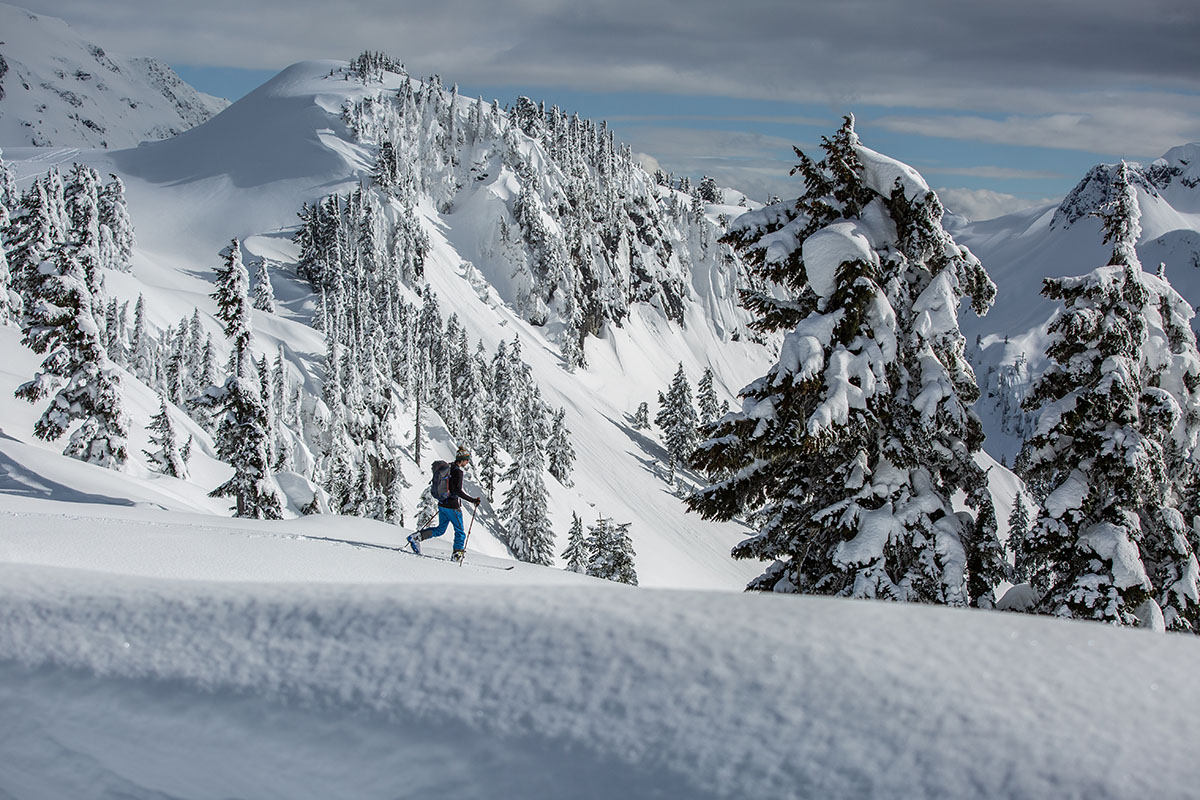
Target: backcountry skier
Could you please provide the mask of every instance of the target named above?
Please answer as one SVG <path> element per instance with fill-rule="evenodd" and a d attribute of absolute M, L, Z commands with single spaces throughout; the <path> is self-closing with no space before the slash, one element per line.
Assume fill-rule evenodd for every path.
<path fill-rule="evenodd" d="M 470 462 L 470 452 L 464 448 L 458 448 L 454 462 L 450 465 L 447 482 L 439 488 L 439 477 L 436 463 L 432 490 L 438 499 L 438 522 L 436 526 L 424 528 L 410 535 L 407 540 L 413 552 L 421 554 L 420 542 L 444 534 L 449 525 L 453 525 L 455 533 L 454 538 L 452 560 L 459 561 L 463 558 L 466 541 L 466 534 L 463 524 L 461 499 L 477 506 L 481 503 L 480 498 L 471 496 L 463 492 L 464 466 Z"/>

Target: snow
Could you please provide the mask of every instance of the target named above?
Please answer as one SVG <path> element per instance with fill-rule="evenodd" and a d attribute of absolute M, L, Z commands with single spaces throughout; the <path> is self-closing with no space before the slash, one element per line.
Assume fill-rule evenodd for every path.
<path fill-rule="evenodd" d="M 984 422 L 989 452 L 1011 464 L 1025 433 L 1001 422 L 998 411 L 1010 390 L 996 384 L 1001 371 L 1023 357 L 1028 378 L 1014 388 L 1019 392 L 1044 369 L 1045 330 L 1059 305 L 1039 295 L 1043 278 L 1084 275 L 1109 262 L 1113 247 L 1104 244 L 1100 221 L 1090 215 L 1103 205 L 1114 167 L 1102 165 L 1091 172 L 1060 206 L 1045 206 L 985 221 L 968 223 L 953 230 L 955 239 L 980 258 L 998 287 L 995 303 L 985 318 L 963 315 L 961 328 L 969 343 L 979 338 L 983 349 L 969 353 L 985 395 L 976 408 Z M 1149 279 L 1163 262 L 1172 287 L 1194 306 L 1200 303 L 1200 193 L 1197 183 L 1197 143 L 1174 148 L 1153 164 L 1181 170 L 1165 186 L 1153 187 L 1133 165 L 1142 234 L 1136 249 Z"/>
<path fill-rule="evenodd" d="M 201 93 L 182 81 L 167 65 L 153 58 L 131 58 L 111 53 L 83 39 L 60 19 L 34 14 L 16 6 L 0 3 L 0 26 L 5 42 L 1 63 L 7 64 L 7 71 L 0 70 L 0 97 L 5 111 L 0 116 L 0 146 L 13 146 L 122 148 L 132 146 L 143 140 L 165 138 L 201 123 L 228 105 L 228 101 Z"/>
<path fill-rule="evenodd" d="M 1079 534 L 1079 546 L 1091 551 L 1112 565 L 1112 574 L 1114 585 L 1122 589 L 1149 584 L 1137 545 L 1131 541 L 1125 527 L 1105 522 L 1090 526 Z"/>
<path fill-rule="evenodd" d="M 802 256 L 810 285 L 819 298 L 829 298 L 836 288 L 836 272 L 844 262 L 860 261 L 877 266 L 879 260 L 862 226 L 856 221 L 849 220 L 831 224 L 817 231 L 804 240 L 802 247 Z"/>
<path fill-rule="evenodd" d="M 373 522 L 316 518 L 266 523 L 0 497 L 0 716 L 16 723 L 0 727 L 0 790 L 17 797 L 60 796 L 514 797 L 973 796 L 1184 796 L 1198 777 L 1188 749 L 1200 731 L 1192 669 L 1200 645 L 1190 637 L 1165 637 L 1045 618 L 829 599 L 633 589 L 525 564 L 510 572 L 449 564 L 364 545 L 397 542 L 401 532 Z"/>
<path fill-rule="evenodd" d="M 905 196 L 911 202 L 921 198 L 930 191 L 928 184 L 915 168 L 859 144 L 853 148 L 863 166 L 863 179 L 866 186 L 884 197 L 890 197 L 898 180 Z"/>
<path fill-rule="evenodd" d="M 687 302 L 682 328 L 645 304 L 634 306 L 621 328 L 610 327 L 586 342 L 589 369 L 567 374 L 551 330 L 528 325 L 509 307 L 511 264 L 481 244 L 492 234 L 497 216 L 494 193 L 506 176 L 500 171 L 449 213 L 424 203 L 417 208 L 432 243 L 425 270 L 445 316 L 456 313 L 471 340 L 482 339 L 490 350 L 516 336 L 547 404 L 567 409 L 566 423 L 578 456 L 570 490 L 552 483 L 549 514 L 561 553 L 573 511 L 589 523 L 601 515 L 630 523 L 640 584 L 651 587 L 742 589 L 757 572 L 757 564 L 732 561 L 728 550 L 745 536 L 743 524 L 706 522 L 688 511 L 659 475 L 667 456 L 656 431 L 641 433 L 630 424 L 634 410 L 667 384 L 681 360 L 693 385 L 708 365 L 714 369 L 719 399 L 736 402 L 736 391 L 768 368 L 768 350 L 744 336 L 731 340 L 744 323 L 734 293 Z M 203 125 L 171 139 L 117 152 L 4 149 L 22 188 L 52 164 L 77 160 L 122 176 L 137 237 L 133 274 L 106 272 L 107 292 L 123 301 L 145 294 L 148 320 L 158 330 L 199 308 L 205 328 L 222 340 L 210 294 L 220 252 L 235 236 L 242 239 L 245 258 L 266 257 L 286 264 L 297 256 L 290 238 L 301 205 L 336 191 L 350 191 L 373 169 L 373 156 L 352 138 L 340 116 L 343 103 L 380 88 L 327 76 L 344 62 L 316 61 L 293 65 Z M 271 276 L 279 313 L 253 312 L 253 356 L 273 358 L 282 343 L 292 376 L 319 395 L 325 346 L 322 334 L 307 326 L 315 307 L 311 288 L 282 268 Z M 228 503 L 202 497 L 229 476 L 226 466 L 210 461 L 200 472 L 193 470 L 186 509 L 226 515 Z M 485 505 L 471 543 L 487 555 L 506 555 L 493 509 Z M 429 477 L 409 463 L 405 504 L 410 516 Z M 454 443 L 436 418 L 427 431 L 438 459 L 453 454 Z M 131 414 L 135 438 L 159 405 L 150 396 Z M 112 497 L 142 499 L 146 492 L 140 480 L 110 491 Z M 729 275 L 698 272 L 691 277 L 696 287 L 728 284 Z M 28 426 L 13 424 L 10 434 L 28 442 Z M 146 443 L 130 439 L 130 452 L 138 462 Z M 390 74 L 384 89 L 395 89 L 401 78 Z M 28 379 L 24 368 L 13 371 L 18 383 Z"/>
<path fill-rule="evenodd" d="M 443 305 L 490 346 L 517 337 L 547 402 L 565 408 L 578 457 L 574 488 L 554 487 L 548 512 L 563 533 L 573 513 L 631 523 L 640 590 L 512 561 L 497 535 L 494 509 L 482 508 L 465 567 L 404 552 L 408 528 L 328 515 L 264 522 L 228 519 L 227 501 L 206 496 L 230 471 L 213 457 L 212 439 L 176 410 L 180 436 L 196 436 L 190 481 L 155 475 L 136 454 L 149 446 L 145 425 L 160 403 L 152 391 L 124 376 L 132 459 L 122 474 L 74 461 L 29 434 L 41 408 L 11 397 L 39 363 L 11 327 L 0 332 L 0 544 L 0 797 L 555 797 L 1186 796 L 1200 777 L 1189 747 L 1200 732 L 1195 640 L 1021 615 L 737 592 L 762 566 L 728 558 L 747 528 L 688 515 L 657 472 L 665 454 L 656 433 L 633 430 L 631 412 L 666 384 L 680 361 L 693 381 L 711 364 L 723 400 L 770 366 L 769 350 L 740 337 L 730 274 L 707 268 L 692 272 L 684 326 L 643 305 L 587 343 L 588 369 L 567 374 L 549 332 L 528 325 L 504 302 L 513 292 L 489 228 L 512 176 L 501 171 L 452 210 L 418 207 L 432 242 L 425 271 Z M 371 169 L 371 152 L 352 141 L 339 116 L 343 103 L 370 90 L 326 75 L 339 61 L 295 65 L 209 122 L 173 139 L 119 152 L 6 148 L 23 184 L 53 164 L 81 160 L 124 179 L 139 242 L 132 273 L 106 273 L 107 290 L 124 302 L 145 293 L 150 324 L 160 330 L 199 306 L 206 329 L 217 332 L 209 291 L 219 252 L 236 235 L 249 253 L 285 263 L 295 258 L 290 236 L 301 203 L 353 187 Z M 843 381 L 818 414 L 840 419 L 885 381 L 870 368 L 895 357 L 894 310 L 882 302 L 868 309 L 877 338 L 820 365 L 812 352 L 830 330 L 797 330 L 780 355 L 802 375 L 832 369 Z M 324 340 L 308 326 L 312 292 L 281 269 L 272 275 L 280 314 L 253 313 L 255 357 L 285 347 L 290 375 L 317 392 Z M 815 240 L 811 273 L 827 292 L 845 253 L 874 255 L 878 221 L 870 207 L 833 240 Z M 910 199 L 928 188 L 890 159 L 861 148 L 868 181 L 886 195 L 899 177 Z M 1029 301 L 1033 278 L 991 320 L 1030 320 L 1013 349 L 1034 341 L 1045 307 Z M 871 511 L 841 556 L 865 562 L 887 542 L 885 514 Z M 1003 226 L 971 229 L 1010 255 L 1047 244 L 1049 212 L 1025 219 L 1022 245 L 999 244 Z M 1095 233 L 1079 223 L 1032 263 L 1071 271 L 1076 245 Z M 982 453 L 1003 529 L 1019 480 Z M 922 308 L 930 334 L 945 329 L 955 311 L 935 291 Z M 280 475 L 294 514 L 312 488 L 300 475 Z M 452 453 L 449 434 L 436 418 L 429 423 L 430 459 Z M 946 558 L 960 558 L 954 522 L 946 518 L 935 530 Z M 901 483 L 903 468 L 884 465 L 871 479 L 879 490 Z M 413 465 L 405 504 L 414 507 L 427 477 Z M 1149 209 L 1143 221 L 1152 232 L 1176 217 Z M 431 540 L 425 551 L 445 556 L 449 541 Z M 777 411 L 763 402 L 752 415 L 767 420 Z"/>

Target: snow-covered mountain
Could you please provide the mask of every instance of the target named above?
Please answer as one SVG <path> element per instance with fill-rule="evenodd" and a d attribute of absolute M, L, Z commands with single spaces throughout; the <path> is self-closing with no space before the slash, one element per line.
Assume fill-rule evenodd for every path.
<path fill-rule="evenodd" d="M 273 361 L 282 346 L 291 385 L 301 387 L 306 424 L 292 441 L 300 479 L 328 483 L 329 409 L 321 394 L 329 375 L 325 333 L 313 329 L 326 310 L 313 282 L 331 299 L 342 281 L 355 291 L 354 264 L 365 264 L 370 247 L 346 244 L 347 228 L 340 235 L 343 275 L 297 277 L 307 251 L 293 241 L 303 209 L 335 204 L 345 227 L 352 207 L 375 215 L 381 267 L 403 269 L 402 233 L 416 226 L 427 240 L 419 274 L 388 284 L 397 304 L 420 305 L 422 284 L 428 281 L 444 318 L 456 317 L 469 344 L 479 341 L 490 355 L 501 343 L 518 344 L 533 384 L 549 409 L 561 409 L 577 457 L 569 487 L 546 474 L 554 556 L 562 552 L 573 512 L 590 525 L 598 516 L 629 524 L 639 580 L 648 585 L 742 588 L 758 566 L 730 560 L 729 549 L 742 535 L 740 525 L 708 523 L 687 512 L 664 477 L 665 453 L 655 432 L 634 429 L 634 412 L 667 386 L 680 363 L 693 384 L 711 367 L 718 398 L 733 402 L 736 391 L 763 370 L 771 351 L 747 335 L 736 292 L 743 279 L 738 258 L 716 239 L 740 207 L 702 204 L 646 174 L 602 126 L 521 102 L 510 113 L 490 103 L 462 98 L 435 79 L 421 82 L 394 71 L 362 72 L 337 61 L 294 65 L 208 122 L 173 138 L 122 151 L 12 152 L 23 189 L 54 162 L 82 162 L 123 179 L 138 241 L 132 273 L 106 273 L 107 291 L 123 304 L 144 296 L 147 321 L 165 354 L 166 330 L 198 309 L 203 327 L 225 351 L 210 292 L 221 249 L 237 236 L 248 263 L 268 258 L 279 313 L 254 312 L 254 356 Z M 427 482 L 428 458 L 447 457 L 461 440 L 445 407 L 420 425 L 433 450 L 419 467 L 412 439 L 417 410 L 412 398 L 403 398 L 390 418 L 390 451 L 400 455 L 405 519 L 412 525 Z M 492 507 L 485 505 L 470 545 L 486 554 L 507 555 L 498 513 L 509 484 L 500 479 Z M 210 490 L 222 481 L 223 465 L 205 460 L 215 452 L 207 432 L 191 429 L 201 451 L 189 485 Z M 152 394 L 132 404 L 131 453 L 149 448 L 145 426 L 156 409 Z M 387 187 L 377 179 L 384 142 L 403 142 L 402 158 Z M 189 489 L 180 507 L 227 514 L 228 504 Z M 135 457 L 127 472 L 135 481 L 176 482 L 148 472 Z M 39 447 L 23 425 L 10 434 Z M 588 366 L 570 371 L 572 358 L 584 358 Z M 144 495 L 144 486 L 126 490 L 129 497 Z"/>
<path fill-rule="evenodd" d="M 982 261 L 999 287 L 995 304 L 985 318 L 964 315 L 962 324 L 984 395 L 977 408 L 987 427 L 989 453 L 1011 464 L 1031 421 L 1018 406 L 1031 377 L 1042 371 L 1046 327 L 1057 306 L 1039 294 L 1043 278 L 1085 274 L 1108 263 L 1113 247 L 1104 243 L 1101 221 L 1095 216 L 1111 198 L 1113 178 L 1119 165 L 1101 164 L 1091 169 L 1060 204 L 1040 207 L 987 221 L 969 222 L 947 216 L 947 224 L 959 242 L 968 246 Z M 1172 286 L 1194 306 L 1200 304 L 1200 143 L 1175 147 L 1148 165 L 1130 164 L 1129 175 L 1137 193 L 1142 233 L 1136 250 L 1145 270 L 1155 272 L 1161 263 Z"/>
<path fill-rule="evenodd" d="M 63 20 L 33 13 L 13 5 L 0 3 L 0 145 L 6 147 L 29 146 L 48 147 L 121 148 L 134 146 L 141 141 L 167 138 L 205 121 L 228 105 L 226 100 L 203 94 L 181 80 L 169 66 L 156 59 L 116 55 L 80 37 Z"/>
<path fill-rule="evenodd" d="M 0 711 L 0 796 L 564 797 L 1189 796 L 1197 787 L 1194 639 L 974 610 L 739 593 L 763 565 L 729 559 L 746 527 L 706 522 L 682 510 L 661 435 L 636 423 L 679 368 L 694 384 L 708 367 L 720 401 L 768 370 L 776 353 L 749 333 L 735 293 L 748 280 L 736 255 L 717 240 L 741 207 L 706 202 L 640 170 L 603 127 L 521 99 L 510 109 L 460 97 L 438 79 L 414 80 L 383 58 L 297 64 L 209 121 L 171 138 L 129 149 L 17 148 L 5 151 L 30 202 L 15 227 L 41 203 L 86 214 L 89 174 L 72 162 L 120 176 L 137 237 L 130 271 L 106 269 L 95 295 L 111 300 L 83 334 L 105 336 L 128 418 L 129 463 L 115 471 L 75 459 L 31 434 L 43 408 L 13 396 L 42 363 L 10 323 L 0 331 Z M 555 565 L 513 564 L 503 501 L 523 475 L 502 476 L 474 524 L 466 566 L 444 564 L 450 542 L 430 540 L 425 559 L 402 550 L 419 517 L 430 465 L 474 433 L 458 402 L 477 373 L 422 362 L 440 336 L 520 375 L 521 411 L 561 410 L 577 458 L 568 480 L 541 469 Z M 229 500 L 207 494 L 231 475 L 203 409 L 189 404 L 230 355 L 212 293 L 232 238 L 249 264 L 271 281 L 276 309 L 249 313 L 259 388 L 269 387 L 284 520 L 229 520 Z M 640 585 L 700 591 L 635 590 L 561 570 L 566 533 L 574 516 L 628 523 Z M 1002 296 L 989 322 L 1017 324 L 1038 283 L 1004 294 L 1026 266 L 1003 267 L 1007 247 L 977 225 L 962 233 L 995 275 Z M 1065 273 L 1092 269 L 1068 245 L 1099 234 L 1086 215 L 1053 226 L 1051 208 L 1014 233 L 1073 254 Z M 158 449 L 148 427 L 161 406 L 192 451 L 186 479 L 161 474 L 140 454 Z M 387 519 L 376 501 L 398 499 L 404 524 L 300 511 L 340 492 L 357 497 L 355 511 Z M 1009 508 L 1017 482 L 1006 469 L 988 473 L 997 509 Z M 1191 189 L 1186 151 L 1157 198 Z M 106 228 L 115 242 L 121 186 L 104 184 Z M 510 436 L 504 467 L 540 445 Z M 1034 316 L 1013 340 L 1033 346 L 1044 319 Z M 484 449 L 475 442 L 478 465 L 466 489 L 482 494 Z M 465 391 L 450 401 L 422 381 Z M 373 495 L 384 477 L 397 496 Z"/>

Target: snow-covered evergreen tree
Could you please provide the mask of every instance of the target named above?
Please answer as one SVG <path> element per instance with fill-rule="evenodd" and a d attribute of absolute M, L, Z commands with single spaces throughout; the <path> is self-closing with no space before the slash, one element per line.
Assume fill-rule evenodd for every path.
<path fill-rule="evenodd" d="M 668 481 L 674 483 L 676 466 L 685 463 L 696 447 L 698 440 L 698 418 L 692 400 L 691 388 L 681 362 L 668 390 L 655 417 L 655 422 L 663 432 L 668 456 Z"/>
<path fill-rule="evenodd" d="M 548 516 L 548 498 L 543 476 L 545 461 L 542 417 L 544 412 L 540 397 L 535 393 L 529 393 L 523 399 L 523 420 L 513 453 L 513 461 L 503 477 L 510 485 L 500 509 L 500 514 L 504 522 L 502 538 L 517 559 L 535 564 L 550 565 L 553 560 L 553 537 Z"/>
<path fill-rule="evenodd" d="M 248 290 L 249 278 L 241 258 L 240 243 L 235 238 L 225 253 L 223 266 L 217 270 L 216 288 L 212 295 L 218 305 L 216 314 L 231 345 L 230 375 L 220 392 L 219 403 L 223 414 L 217 430 L 217 448 L 219 457 L 234 468 L 234 476 L 209 493 L 214 497 L 233 497 L 235 501 L 235 516 L 262 519 L 281 519 L 282 504 L 270 473 L 268 419 L 250 351 L 251 329 Z"/>
<path fill-rule="evenodd" d="M 28 294 L 40 281 L 36 274 L 39 266 L 63 240 L 60 228 L 55 218 L 45 180 L 36 180 L 22 196 L 11 217 L 8 234 L 8 258 L 12 287 L 23 295 Z"/>
<path fill-rule="evenodd" d="M 1195 450 L 1198 437 L 1200 366 L 1193 333 L 1183 330 L 1193 311 L 1163 279 L 1143 274 L 1135 247 L 1140 231 L 1137 195 L 1124 165 L 1115 174 L 1111 203 L 1102 212 L 1106 242 L 1114 244 L 1110 263 L 1085 276 L 1044 280 L 1043 294 L 1064 304 L 1064 311 L 1051 323 L 1047 356 L 1052 362 L 1028 393 L 1027 408 L 1041 411 L 1037 428 L 1018 459 L 1018 470 L 1043 499 L 1043 510 L 1030 531 L 1015 546 L 1019 568 L 1042 596 L 1036 609 L 1044 613 L 1133 625 L 1198 631 L 1200 620 L 1196 531 L 1180 511 L 1195 515 L 1188 498 L 1195 485 Z"/>
<path fill-rule="evenodd" d="M 1008 541 L 1018 563 L 1022 562 L 1023 558 L 1018 549 L 1020 543 L 1024 541 L 1029 532 L 1031 520 L 1030 515 L 1030 510 L 1026 504 L 1023 491 L 1018 490 L 1014 499 L 1008 522 L 1009 526 Z M 1022 579 L 1026 577 L 1018 573 L 1017 577 Z"/>
<path fill-rule="evenodd" d="M 561 556 L 566 563 L 566 569 L 580 574 L 586 574 L 587 568 L 591 560 L 587 546 L 587 539 L 581 519 L 573 510 L 572 515 L 572 523 L 567 536 L 567 544 Z"/>
<path fill-rule="evenodd" d="M 84 420 L 67 445 L 65 454 L 102 466 L 119 469 L 127 459 L 128 420 L 124 411 L 118 376 L 104 349 L 93 311 L 93 296 L 83 268 L 69 247 L 61 246 L 29 278 L 28 304 L 22 325 L 23 343 L 39 354 L 48 354 L 35 378 L 17 388 L 16 395 L 31 402 L 53 395 L 51 402 L 34 426 L 35 435 L 47 441 L 57 440 L 76 420 Z"/>
<path fill-rule="evenodd" d="M 739 217 L 727 238 L 742 250 L 755 273 L 784 292 L 762 291 L 745 295 L 758 330 L 786 332 L 777 365 L 741 391 L 744 408 L 711 426 L 693 461 L 715 481 L 688 499 L 690 507 L 713 519 L 750 513 L 760 530 L 734 548 L 735 557 L 767 561 L 767 571 L 750 584 L 753 589 L 967 605 L 992 603 L 994 587 L 1007 573 L 983 470 L 972 460 L 982 443 L 982 425 L 969 408 L 979 395 L 956 318 L 960 302 L 969 295 L 976 314 L 988 310 L 996 290 L 979 261 L 941 228 L 941 202 L 913 169 L 862 146 L 848 116 L 840 131 L 822 141 L 823 158 L 817 163 L 797 150 L 805 192 L 795 203 L 768 207 Z M 957 514 L 952 499 L 960 490 L 976 516 Z"/>
<path fill-rule="evenodd" d="M 601 517 L 589 530 L 586 546 L 590 559 L 586 568 L 586 574 L 608 580 L 636 586 L 638 582 L 634 562 L 635 553 L 628 533 L 631 523 L 616 523 L 610 518 Z"/>
<path fill-rule="evenodd" d="M 636 409 L 633 419 L 633 426 L 635 430 L 648 430 L 650 426 L 648 403 L 642 401 Z"/>
<path fill-rule="evenodd" d="M 253 307 L 264 312 L 274 314 L 276 310 L 274 292 L 270 277 L 267 259 L 263 258 L 258 261 L 255 278 Z"/>
<path fill-rule="evenodd" d="M 565 408 L 559 408 L 553 415 L 550 427 L 550 432 L 546 447 L 549 472 L 565 487 L 569 487 L 573 485 L 570 477 L 576 454 L 569 438 L 569 433 L 565 423 Z"/>
<path fill-rule="evenodd" d="M 714 422 L 721 414 L 714 386 L 714 374 L 711 367 L 706 367 L 697 387 L 698 420 L 700 427 L 706 427 Z"/>
<path fill-rule="evenodd" d="M 186 460 L 180 449 L 168 409 L 166 396 L 160 393 L 160 411 L 151 417 L 150 424 L 147 429 L 150 433 L 149 440 L 152 446 L 156 446 L 155 451 L 143 450 L 153 470 L 162 474 L 177 478 L 187 478 Z"/>
<path fill-rule="evenodd" d="M 105 267 L 119 271 L 130 271 L 135 240 L 134 229 L 128 213 L 123 182 L 115 175 L 110 175 L 111 180 L 98 191 L 99 226 L 102 240 L 106 243 L 101 254 Z"/>

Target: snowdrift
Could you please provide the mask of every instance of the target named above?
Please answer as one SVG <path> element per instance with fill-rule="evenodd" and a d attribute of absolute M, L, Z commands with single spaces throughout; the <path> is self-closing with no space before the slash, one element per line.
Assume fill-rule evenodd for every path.
<path fill-rule="evenodd" d="M 115 519 L 89 518 L 108 509 L 9 499 L 0 511 L 6 533 L 0 553 L 0 792 L 17 797 L 109 796 L 466 797 L 1101 797 L 1192 796 L 1200 773 L 1190 751 L 1200 728 L 1193 667 L 1200 645 L 1192 639 L 1009 614 L 824 599 L 632 589 L 526 565 L 505 573 L 478 563 L 460 567 L 368 546 L 395 529 L 362 521 L 315 531 L 311 520 L 222 523 L 141 509 L 116 510 Z M 77 567 L 104 550 L 98 572 Z"/>

